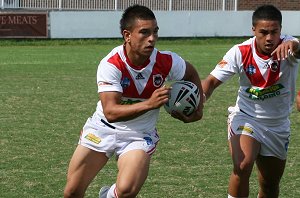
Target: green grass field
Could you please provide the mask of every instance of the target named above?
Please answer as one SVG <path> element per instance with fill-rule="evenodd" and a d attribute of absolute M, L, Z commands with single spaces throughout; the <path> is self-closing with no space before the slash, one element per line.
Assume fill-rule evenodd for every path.
<path fill-rule="evenodd" d="M 87 118 L 94 112 L 98 98 L 96 83 L 96 71 L 99 61 L 115 46 L 121 44 L 122 40 L 56 40 L 52 41 L 14 40 L 0 40 L 0 130 L 1 134 L 0 169 L 0 198 L 7 198 L 58 198 L 63 196 L 63 191 L 66 180 L 66 174 L 69 161 L 78 141 L 80 131 Z M 237 91 L 237 78 L 235 77 L 220 87 L 205 105 L 203 120 L 195 123 L 185 124 L 172 118 L 162 109 L 158 126 L 161 139 L 156 152 L 153 157 L 149 176 L 138 197 L 143 198 L 212 198 L 227 197 L 227 188 L 228 180 L 231 169 L 231 161 L 228 151 L 226 125 L 227 107 L 235 102 Z M 218 38 L 206 39 L 159 40 L 156 47 L 161 50 L 173 50 L 197 67 L 201 78 L 205 78 L 230 47 L 245 38 L 234 38 L 226 39 Z M 286 169 L 281 184 L 281 198 L 287 198 L 300 197 L 300 133 L 300 114 L 294 109 L 291 115 L 292 127 L 291 141 Z M 114 157 L 98 175 L 87 190 L 86 197 L 93 198 L 98 197 L 98 191 L 101 186 L 114 183 L 117 170 Z M 256 173 L 254 169 L 251 179 L 251 192 L 249 197 L 255 198 L 257 193 Z M 300 78 L 296 85 L 300 89 Z"/>

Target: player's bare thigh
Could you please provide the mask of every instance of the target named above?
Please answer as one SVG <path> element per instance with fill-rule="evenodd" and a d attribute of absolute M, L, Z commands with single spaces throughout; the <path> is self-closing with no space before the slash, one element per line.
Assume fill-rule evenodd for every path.
<path fill-rule="evenodd" d="M 144 183 L 148 175 L 150 160 L 150 155 L 145 152 L 146 151 L 139 149 L 135 149 L 137 150 L 132 150 L 125 153 L 121 155 L 118 161 L 118 169 L 119 169 L 117 181 L 117 187 L 119 191 L 125 191 L 130 192 L 134 194 L 139 192 L 140 189 Z"/>
<path fill-rule="evenodd" d="M 80 186 L 84 188 L 89 184 L 96 175 L 103 167 L 107 162 L 108 160 L 107 156 L 103 153 L 97 152 L 87 148 L 81 145 L 78 145 L 71 159 L 69 166 L 67 178 L 68 183 L 72 183 L 70 185 L 76 186 Z"/>
<path fill-rule="evenodd" d="M 239 165 L 241 162 L 253 164 L 256 159 L 259 153 L 260 149 L 260 143 L 255 139 L 254 138 L 247 135 L 238 134 L 240 135 L 235 135 L 230 138 L 229 142 L 229 146 L 230 152 L 232 156 L 233 162 L 237 165 Z"/>

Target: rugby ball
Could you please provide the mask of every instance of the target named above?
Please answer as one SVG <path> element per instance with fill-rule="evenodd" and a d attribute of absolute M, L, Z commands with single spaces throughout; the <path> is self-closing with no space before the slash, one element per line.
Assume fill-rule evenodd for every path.
<path fill-rule="evenodd" d="M 172 111 L 175 111 L 183 113 L 183 114 L 188 116 L 193 113 L 198 106 L 200 101 L 200 95 L 198 87 L 193 83 L 189 81 L 177 81 L 171 85 L 171 89 L 169 94 L 169 98 L 168 102 L 164 104 L 164 107 L 166 111 L 167 111 L 170 115 Z"/>

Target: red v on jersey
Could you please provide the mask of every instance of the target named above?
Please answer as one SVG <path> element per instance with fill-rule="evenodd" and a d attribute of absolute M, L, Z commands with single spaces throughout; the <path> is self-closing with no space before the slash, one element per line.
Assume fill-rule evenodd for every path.
<path fill-rule="evenodd" d="M 253 50 L 251 46 L 252 45 L 242 45 L 244 46 L 239 46 L 240 52 L 241 50 L 242 56 L 243 68 L 248 78 L 253 86 L 258 86 L 256 87 L 264 88 L 273 85 L 279 80 L 280 66 L 280 62 L 275 61 L 271 63 L 269 63 L 265 61 L 259 65 L 259 64 L 255 59 L 253 55 Z M 264 73 L 262 75 L 262 72 L 266 72 Z M 257 56 L 259 56 L 258 53 Z M 266 76 L 266 78 L 263 77 Z"/>
<path fill-rule="evenodd" d="M 155 57 L 154 55 L 155 61 L 148 61 L 148 65 L 142 66 L 140 70 L 135 69 L 138 67 L 131 67 L 128 62 L 126 66 L 126 63 L 122 61 L 120 55 L 117 53 L 107 60 L 118 68 L 122 74 L 121 80 L 121 84 L 123 89 L 123 97 L 134 98 L 138 98 L 145 99 L 150 98 L 154 90 L 155 90 L 162 86 L 171 69 L 172 65 L 172 59 L 171 55 L 167 54 L 163 54 L 159 52 L 155 53 Z M 142 91 L 138 91 L 138 83 L 143 84 Z M 137 76 L 143 76 L 143 78 L 137 78 Z M 132 75 L 132 73 L 138 73 L 136 75 Z M 145 81 L 141 83 L 139 81 Z"/>

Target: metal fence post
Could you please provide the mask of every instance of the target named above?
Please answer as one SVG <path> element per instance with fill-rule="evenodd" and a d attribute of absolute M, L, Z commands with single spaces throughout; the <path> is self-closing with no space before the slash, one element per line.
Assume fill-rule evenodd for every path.
<path fill-rule="evenodd" d="M 62 0 L 59 0 L 59 10 L 62 10 Z"/>
<path fill-rule="evenodd" d="M 4 9 L 4 0 L 1 0 L 1 9 Z"/>
<path fill-rule="evenodd" d="M 115 11 L 117 11 L 118 7 L 118 0 L 115 0 Z"/>
<path fill-rule="evenodd" d="M 172 0 L 169 0 L 169 11 L 172 11 Z"/>
<path fill-rule="evenodd" d="M 235 6 L 234 11 L 237 11 L 237 5 L 238 1 L 236 0 L 235 1 Z"/>

